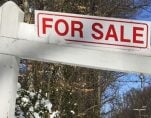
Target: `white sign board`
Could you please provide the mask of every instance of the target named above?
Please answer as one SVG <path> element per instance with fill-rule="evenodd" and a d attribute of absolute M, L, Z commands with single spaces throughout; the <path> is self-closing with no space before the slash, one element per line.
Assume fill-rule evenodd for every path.
<path fill-rule="evenodd" d="M 145 49 L 150 47 L 149 38 L 150 38 L 149 27 L 149 23 L 145 22 L 132 20 L 122 19 L 109 18 L 101 17 L 88 16 L 71 14 L 63 13 L 52 12 L 40 11 L 36 11 L 35 17 L 35 21 L 37 28 L 37 32 L 39 37 L 49 37 L 50 42 L 75 43 L 94 46 L 100 47 L 101 46 L 109 47 L 128 48 L 134 49 L 138 48 L 142 48 Z"/>

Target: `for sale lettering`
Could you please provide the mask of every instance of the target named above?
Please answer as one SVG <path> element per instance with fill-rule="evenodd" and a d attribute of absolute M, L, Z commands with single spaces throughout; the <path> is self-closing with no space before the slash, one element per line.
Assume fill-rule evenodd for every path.
<path fill-rule="evenodd" d="M 102 45 L 109 45 L 113 47 L 118 46 L 136 48 L 148 48 L 149 46 L 149 39 L 148 24 L 142 22 L 126 20 L 126 21 L 122 20 L 103 18 L 86 16 L 65 14 L 55 13 L 54 14 L 53 12 L 48 14 L 44 13 L 37 13 L 37 21 L 38 29 L 37 27 L 39 37 L 47 37 L 48 35 L 52 38 L 58 40 L 64 40 L 67 42 L 75 42 L 89 44 L 97 46 Z"/>

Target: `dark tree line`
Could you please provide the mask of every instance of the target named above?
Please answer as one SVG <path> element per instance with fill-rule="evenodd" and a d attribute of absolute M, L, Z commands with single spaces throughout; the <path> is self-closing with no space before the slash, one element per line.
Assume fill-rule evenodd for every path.
<path fill-rule="evenodd" d="M 140 118 L 138 117 L 145 118 L 150 118 L 151 116 L 151 86 L 147 86 L 149 87 L 145 87 L 143 90 L 139 89 L 132 89 L 125 94 L 123 98 L 120 102 L 121 102 L 118 107 L 118 112 L 117 110 L 114 114 L 113 112 L 113 118 Z M 140 109 L 140 114 L 139 112 Z"/>

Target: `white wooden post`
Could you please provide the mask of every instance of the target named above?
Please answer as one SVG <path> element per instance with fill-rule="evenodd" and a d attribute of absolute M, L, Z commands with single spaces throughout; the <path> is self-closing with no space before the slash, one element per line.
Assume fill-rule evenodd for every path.
<path fill-rule="evenodd" d="M 10 55 L 0 54 L 0 118 L 14 118 L 15 108 L 16 94 L 17 82 L 19 66 L 19 59 L 17 59 L 17 57 Z M 1 36 L 0 40 L 1 42 L 2 37 L 7 37 L 16 38 L 18 30 L 19 22 L 23 20 L 23 12 L 12 2 L 6 2 L 0 9 L 0 36 Z M 1 45 L 0 47 L 1 49 Z"/>
<path fill-rule="evenodd" d="M 15 109 L 16 94 L 16 90 L 18 77 L 17 78 L 18 72 L 18 64 L 17 59 L 13 56 L 6 55 L 0 54 L 0 118 L 12 118 L 14 117 Z"/>

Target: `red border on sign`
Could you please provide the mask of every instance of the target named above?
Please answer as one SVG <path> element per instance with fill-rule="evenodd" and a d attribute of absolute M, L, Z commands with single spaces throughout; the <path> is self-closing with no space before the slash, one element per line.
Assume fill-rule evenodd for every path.
<path fill-rule="evenodd" d="M 65 15 L 60 14 L 56 14 L 42 13 L 38 13 L 37 16 L 37 23 L 38 31 L 38 35 L 40 38 L 39 31 L 39 16 L 42 15 L 46 15 L 61 16 L 65 17 L 78 18 L 84 19 L 99 20 L 107 21 L 116 22 L 128 23 L 135 24 L 141 24 L 146 26 L 147 28 L 146 36 L 147 34 L 146 46 L 145 47 L 133 46 L 125 45 L 115 44 L 101 43 L 97 42 L 85 41 L 78 40 L 66 39 L 64 40 L 71 42 L 79 42 L 83 43 L 98 44 L 109 45 L 120 46 L 127 47 L 142 48 L 148 48 L 148 34 L 149 28 L 148 24 L 144 23 L 140 23 L 132 21 L 124 21 L 120 20 L 122 21 L 118 20 L 112 20 L 100 18 L 92 18 L 84 16 L 83 17 L 81 16 L 77 16 L 67 15 L 63 14 Z"/>

